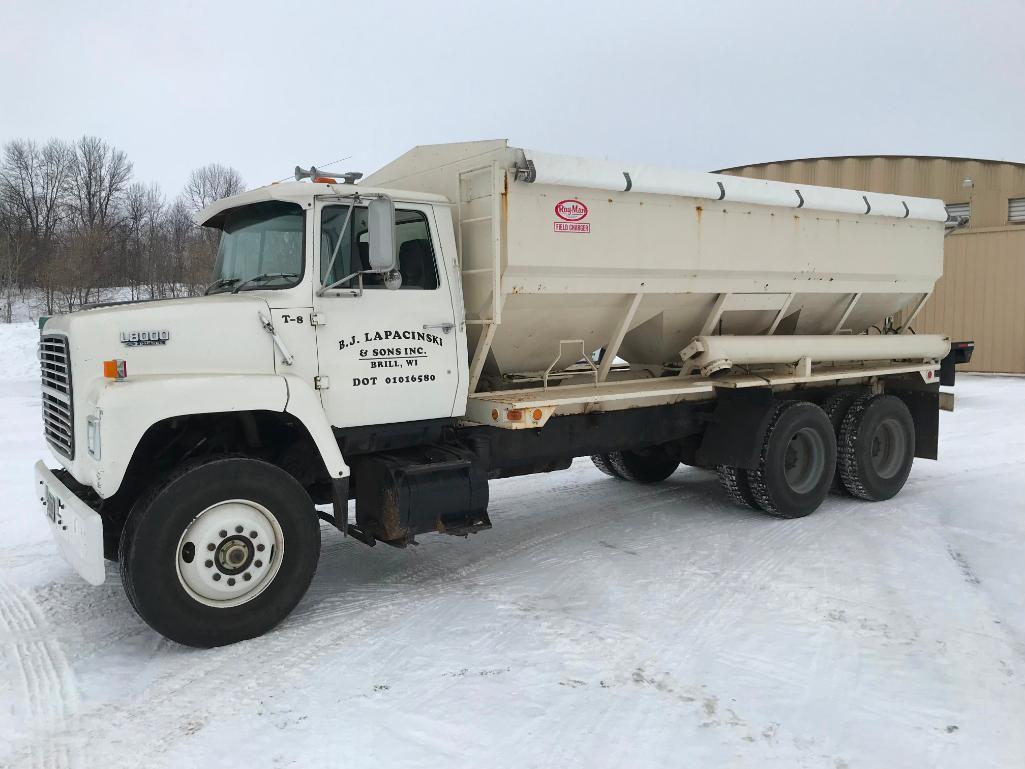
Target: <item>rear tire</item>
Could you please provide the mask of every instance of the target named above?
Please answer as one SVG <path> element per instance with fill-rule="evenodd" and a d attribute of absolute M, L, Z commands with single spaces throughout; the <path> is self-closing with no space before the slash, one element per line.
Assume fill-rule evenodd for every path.
<path fill-rule="evenodd" d="M 763 511 L 752 493 L 746 469 L 722 465 L 717 468 L 720 482 L 730 499 L 739 506 L 746 506 L 761 513 Z"/>
<path fill-rule="evenodd" d="M 861 396 L 850 408 L 841 427 L 838 448 L 838 466 L 844 487 L 854 496 L 869 501 L 880 501 L 892 498 L 903 488 L 910 473 L 915 453 L 915 430 L 913 418 L 902 400 L 892 395 Z"/>
<path fill-rule="evenodd" d="M 224 458 L 183 469 L 139 498 L 128 518 L 120 540 L 121 579 L 130 601 L 143 620 L 158 632 L 177 643 L 199 647 L 221 646 L 264 634 L 285 618 L 304 595 L 316 570 L 320 547 L 320 528 L 310 496 L 292 476 L 270 463 L 244 458 Z"/>
<path fill-rule="evenodd" d="M 836 442 L 831 423 L 823 410 L 813 403 L 801 401 L 786 401 L 777 406 L 765 434 L 758 467 L 747 474 L 753 496 L 761 509 L 770 514 L 785 518 L 802 517 L 816 511 L 828 493 L 836 467 Z"/>
<path fill-rule="evenodd" d="M 611 461 L 610 455 L 606 454 L 595 454 L 590 457 L 592 462 L 599 471 L 613 478 L 622 479 L 615 470 Z"/>
<path fill-rule="evenodd" d="M 611 452 L 607 455 L 614 471 L 622 479 L 644 484 L 661 482 L 673 474 L 678 468 L 680 464 L 679 460 L 668 458 L 656 452 L 648 454 L 641 454 L 630 451 Z"/>
<path fill-rule="evenodd" d="M 850 392 L 837 392 L 830 396 L 822 406 L 833 427 L 838 447 L 840 439 L 840 430 L 847 412 L 859 396 Z M 844 496 L 848 493 L 841 480 L 841 473 L 839 465 L 836 469 L 830 491 Z"/>

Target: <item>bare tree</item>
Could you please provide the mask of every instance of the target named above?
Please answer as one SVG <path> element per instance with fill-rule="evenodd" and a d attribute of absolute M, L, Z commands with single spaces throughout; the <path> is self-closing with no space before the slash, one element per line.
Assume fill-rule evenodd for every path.
<path fill-rule="evenodd" d="M 11 321 L 16 293 L 28 290 L 41 300 L 39 309 L 47 313 L 67 312 L 126 289 L 130 298 L 156 297 L 169 298 L 197 293 L 208 283 L 220 233 L 195 227 L 192 213 L 218 199 L 241 192 L 245 184 L 237 170 L 215 162 L 192 171 L 186 187 L 176 199 L 168 203 L 158 186 L 131 182 L 133 166 L 125 154 L 98 137 L 85 136 L 73 143 L 52 139 L 41 145 L 29 139 L 10 141 L 0 149 L 0 321 Z"/>
<path fill-rule="evenodd" d="M 1 199 L 0 201 L 0 319 L 6 323 L 12 322 L 14 295 L 20 284 L 20 276 L 27 252 L 31 247 L 31 239 L 27 231 L 19 226 L 16 218 Z"/>
<path fill-rule="evenodd" d="M 4 264 L 7 298 L 15 285 L 23 285 L 31 279 L 31 274 L 50 257 L 65 216 L 71 175 L 74 164 L 74 151 L 71 145 L 54 139 L 41 146 L 30 140 L 14 140 L 4 145 L 0 167 L 0 206 L 3 210 L 3 233 L 6 237 Z"/>
<path fill-rule="evenodd" d="M 79 227 L 91 230 L 97 227 L 108 230 L 117 223 L 118 208 L 132 174 L 133 166 L 123 151 L 115 149 L 98 137 L 84 136 L 75 145 L 76 156 L 71 177 L 74 210 Z"/>
<path fill-rule="evenodd" d="M 35 238 L 46 240 L 54 235 L 61 220 L 63 206 L 67 199 L 70 178 L 74 165 L 74 151 L 70 144 L 53 139 L 41 147 L 31 140 L 16 140 L 5 144 L 3 152 L 3 161 L 0 167 L 0 195 L 14 213 L 20 214 L 24 223 Z"/>
<path fill-rule="evenodd" d="M 213 202 L 221 198 L 240 193 L 244 190 L 244 182 L 238 171 L 231 167 L 222 165 L 218 163 L 212 163 L 191 172 L 182 194 L 185 204 L 193 211 L 198 211 Z"/>
<path fill-rule="evenodd" d="M 166 206 L 163 194 L 157 184 L 134 183 L 128 187 L 125 199 L 125 222 L 121 248 L 121 260 L 118 285 L 129 287 L 132 299 L 141 298 L 143 286 L 147 288 L 150 297 L 164 296 L 160 288 L 166 274 L 165 237 L 166 224 L 165 220 Z"/>

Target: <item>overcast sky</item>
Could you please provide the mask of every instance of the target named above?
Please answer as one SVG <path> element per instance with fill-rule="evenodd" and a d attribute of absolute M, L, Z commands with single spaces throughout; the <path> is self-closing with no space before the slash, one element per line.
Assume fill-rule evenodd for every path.
<path fill-rule="evenodd" d="M 252 187 L 287 176 L 295 164 L 322 164 L 351 154 L 338 168 L 370 171 L 416 144 L 504 137 L 520 147 L 705 170 L 767 160 L 835 154 L 938 154 L 1025 161 L 1025 0 L 838 2 L 666 2 L 571 0 L 453 3 L 442 0 L 334 2 L 133 2 L 0 0 L 0 138 L 99 135 L 129 153 L 138 180 L 159 182 L 167 193 L 177 193 L 190 169 L 212 161 L 233 165 Z"/>

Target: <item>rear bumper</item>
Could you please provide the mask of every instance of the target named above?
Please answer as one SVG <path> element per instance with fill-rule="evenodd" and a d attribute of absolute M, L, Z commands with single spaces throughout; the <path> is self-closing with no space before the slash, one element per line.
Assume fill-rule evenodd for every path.
<path fill-rule="evenodd" d="M 38 497 L 52 533 L 64 558 L 91 585 L 101 585 L 105 580 L 105 563 L 103 553 L 103 527 L 100 515 L 79 498 L 58 479 L 55 474 L 41 461 L 35 464 Z"/>

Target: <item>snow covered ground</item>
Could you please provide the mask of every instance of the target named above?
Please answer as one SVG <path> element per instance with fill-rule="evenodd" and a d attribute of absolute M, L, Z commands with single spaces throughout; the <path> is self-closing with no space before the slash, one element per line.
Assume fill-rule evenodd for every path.
<path fill-rule="evenodd" d="M 729 506 L 710 473 L 684 468 L 665 483 L 647 488 L 608 479 L 583 460 L 564 473 L 500 481 L 492 485 L 493 530 L 464 540 L 430 535 L 408 551 L 366 547 L 326 527 L 319 571 L 308 596 L 282 626 L 266 637 L 215 651 L 195 651 L 164 641 L 133 615 L 113 567 L 104 586 L 91 589 L 57 555 L 33 492 L 31 464 L 47 454 L 41 434 L 37 386 L 23 358 L 35 343 L 33 326 L 0 327 L 5 363 L 0 390 L 0 765 L 12 767 L 446 767 L 615 767 L 1007 768 L 1025 766 L 1025 379 L 962 376 L 957 387 L 957 412 L 942 415 L 941 462 L 918 461 L 904 493 L 890 503 L 868 504 L 835 497 L 809 518 L 785 522 Z"/>

